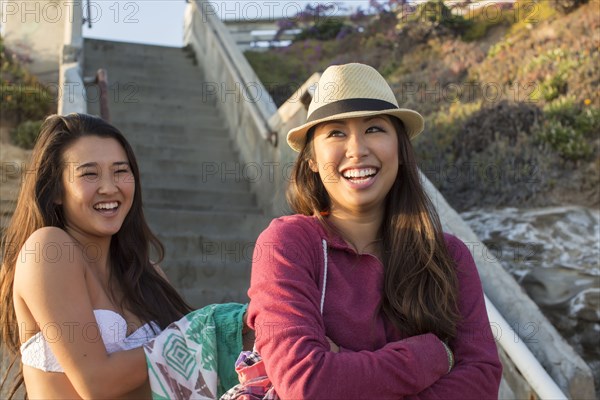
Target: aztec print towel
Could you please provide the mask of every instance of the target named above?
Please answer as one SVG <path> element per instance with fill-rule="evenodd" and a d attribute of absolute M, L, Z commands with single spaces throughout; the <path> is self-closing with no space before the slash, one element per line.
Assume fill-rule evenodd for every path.
<path fill-rule="evenodd" d="M 243 315 L 248 304 L 227 303 L 210 305 L 189 314 L 170 325 L 154 339 L 144 345 L 153 400 L 188 399 L 216 399 L 239 382 L 235 370 L 236 359 L 242 350 Z"/>

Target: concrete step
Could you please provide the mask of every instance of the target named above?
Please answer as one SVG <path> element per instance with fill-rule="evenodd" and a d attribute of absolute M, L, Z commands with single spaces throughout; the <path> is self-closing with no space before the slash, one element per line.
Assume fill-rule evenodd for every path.
<path fill-rule="evenodd" d="M 139 163 L 141 174 L 152 174 L 175 175 L 195 174 L 205 179 L 212 177 L 219 177 L 223 179 L 231 179 L 257 182 L 263 179 L 269 179 L 273 172 L 266 168 L 262 169 L 256 164 L 243 164 L 238 162 L 236 157 L 227 157 L 231 161 L 208 161 L 172 159 L 152 159 L 144 157 Z"/>
<path fill-rule="evenodd" d="M 192 111 L 184 109 L 162 110 L 157 107 L 149 107 L 140 100 L 140 102 L 127 104 L 118 104 L 110 105 L 109 109 L 111 120 L 116 120 L 126 121 L 128 118 L 133 121 L 137 121 L 142 120 L 151 121 L 159 116 L 167 120 L 176 121 L 181 120 L 185 120 L 197 126 L 203 126 L 207 125 L 216 126 L 225 126 L 225 120 L 213 109 L 211 113 L 209 108 L 201 108 L 197 111 Z"/>
<path fill-rule="evenodd" d="M 11 215 L 0 215 L 0 237 L 2 236 L 8 227 L 8 226 L 10 222 L 10 218 L 12 217 L 12 213 Z M 1 259 L 1 254 L 0 257 Z"/>
<path fill-rule="evenodd" d="M 215 257 L 210 258 L 201 256 L 194 258 L 183 258 L 178 256 L 170 257 L 167 250 L 165 260 L 160 266 L 164 265 L 169 269 L 171 276 L 180 286 L 187 287 L 194 287 L 192 283 L 187 280 L 192 274 L 198 277 L 207 279 L 219 275 L 223 278 L 238 280 L 241 278 L 244 286 L 249 284 L 252 254 L 248 257 L 249 261 L 244 260 L 240 262 L 232 261 L 220 261 Z M 231 260 L 234 260 L 235 254 L 226 257 Z"/>
<path fill-rule="evenodd" d="M 206 102 L 210 102 L 211 98 L 216 99 L 216 95 L 220 95 L 221 89 L 209 83 L 205 82 L 202 78 L 180 73 L 177 79 L 168 80 L 160 79 L 161 74 L 156 72 L 148 72 L 147 77 L 130 78 L 116 77 L 112 74 L 108 79 L 108 90 L 110 94 L 109 99 L 115 99 L 114 102 L 119 102 L 123 99 L 136 99 L 173 94 L 177 95 L 182 104 L 188 103 L 189 99 L 182 97 L 182 93 L 191 98 L 199 97 Z M 90 83 L 85 85 L 88 93 L 88 100 L 99 99 L 100 88 L 96 83 Z M 228 98 L 234 99 L 233 94 L 229 94 Z"/>
<path fill-rule="evenodd" d="M 241 236 L 253 238 L 258 236 L 270 223 L 271 219 L 263 215 L 250 214 L 231 212 L 211 212 L 189 211 L 178 209 L 159 209 L 147 207 L 145 210 L 145 214 L 154 232 L 159 232 L 163 234 L 171 234 L 175 233 L 180 234 L 190 233 L 199 234 L 215 237 L 239 237 Z"/>
<path fill-rule="evenodd" d="M 160 155 L 160 151 L 169 149 L 172 152 L 180 151 L 184 153 L 197 152 L 208 155 L 215 153 L 213 159 L 218 162 L 221 156 L 227 157 L 228 153 L 235 154 L 235 150 L 232 143 L 229 138 L 212 135 L 204 135 L 203 128 L 198 128 L 198 135 L 194 136 L 184 134 L 170 133 L 162 134 L 158 132 L 149 132 L 145 135 L 140 132 L 132 133 L 127 136 L 135 144 L 135 148 L 143 152 L 151 153 L 156 152 Z M 152 143 L 157 143 L 162 147 L 156 148 Z M 168 160 L 179 161 L 169 156 Z M 192 161 L 198 161 L 198 159 L 192 159 Z M 159 157 L 161 160 L 165 157 Z"/>
<path fill-rule="evenodd" d="M 148 83 L 163 82 L 167 84 L 175 84 L 186 81 L 201 82 L 205 80 L 202 71 L 194 65 L 188 63 L 184 60 L 171 60 L 170 64 L 158 65 L 133 65 L 123 62 L 103 60 L 100 62 L 94 62 L 86 59 L 86 65 L 83 70 L 83 75 L 86 79 L 86 82 L 94 82 L 99 68 L 104 69 L 108 79 L 109 87 L 116 86 L 117 81 L 122 84 L 129 83 Z M 88 84 L 93 85 L 96 83 L 89 83 Z"/>
<path fill-rule="evenodd" d="M 109 97 L 109 110 L 112 114 L 116 109 L 125 109 L 133 111 L 141 107 L 151 109 L 156 109 L 160 115 L 169 115 L 172 110 L 182 110 L 191 109 L 190 114 L 208 112 L 212 109 L 211 113 L 216 116 L 220 115 L 215 106 L 215 101 L 208 99 L 203 99 L 200 97 L 186 97 L 184 102 L 183 97 L 177 97 L 172 94 L 164 96 L 140 96 L 137 94 L 127 98 L 127 102 L 124 98 L 114 100 Z M 100 108 L 100 99 L 93 95 L 87 100 L 88 113 L 98 115 Z"/>
<path fill-rule="evenodd" d="M 261 212 L 257 208 L 254 194 L 248 191 L 237 192 L 232 190 L 231 192 L 224 192 L 210 191 L 203 188 L 171 189 L 166 189 L 160 186 L 160 182 L 152 182 L 147 185 L 144 181 L 143 186 L 143 193 L 144 203 L 147 207 L 162 208 L 174 208 L 174 206 L 184 209 L 193 209 L 193 207 L 202 207 L 207 208 L 207 211 L 218 210 L 227 211 L 232 210 L 240 212 L 253 209 L 255 213 Z M 159 186 L 152 186 L 154 184 Z"/>
<path fill-rule="evenodd" d="M 125 82 L 119 81 L 113 81 L 109 84 L 108 91 L 108 100 L 114 103 L 121 103 L 126 104 L 137 103 L 145 99 L 159 98 L 175 93 L 179 96 L 180 104 L 184 104 L 188 101 L 187 97 L 193 98 L 197 104 L 198 100 L 203 101 L 207 104 L 214 104 L 214 99 L 208 96 L 209 92 L 204 89 L 203 82 L 198 80 L 189 82 L 186 86 L 178 87 L 173 88 L 167 84 L 159 82 L 151 83 L 144 83 L 136 81 L 129 81 Z M 88 85 L 87 101 L 98 101 L 99 97 L 99 88 Z M 231 94 L 230 98 L 234 98 Z"/>
<path fill-rule="evenodd" d="M 131 76 L 131 72 L 126 74 L 124 71 L 136 71 L 139 73 L 138 77 L 153 77 L 158 80 L 171 80 L 181 76 L 185 76 L 202 79 L 204 76 L 202 70 L 192 63 L 189 59 L 181 58 L 162 59 L 153 57 L 130 59 L 126 58 L 127 56 L 118 56 L 121 58 L 107 57 L 101 54 L 91 54 L 85 58 L 83 71 L 85 77 L 94 77 L 97 73 L 97 69 L 104 69 L 108 76 L 108 82 L 115 82 L 121 73 L 125 76 Z"/>
<path fill-rule="evenodd" d="M 133 48 L 131 54 L 125 50 L 123 53 L 117 50 L 111 51 L 106 51 L 93 49 L 85 53 L 85 63 L 90 66 L 99 65 L 106 63 L 121 65 L 140 65 L 143 69 L 144 65 L 157 66 L 168 64 L 177 61 L 186 65 L 194 66 L 194 60 L 190 53 L 175 49 L 174 51 L 155 51 L 151 48 L 142 48 L 140 52 Z M 128 57 L 123 57 L 124 53 Z"/>
<path fill-rule="evenodd" d="M 13 211 L 6 211 L 8 212 L 4 212 L 0 213 L 0 220 L 2 220 L 3 221 L 5 226 L 7 226 L 11 219 L 13 215 Z"/>
<path fill-rule="evenodd" d="M 140 98 L 139 101 L 132 103 L 117 103 L 114 105 L 119 106 L 114 110 L 118 111 L 127 107 L 127 111 L 134 111 L 135 108 L 141 108 L 152 111 L 164 113 L 185 112 L 205 115 L 218 116 L 219 112 L 215 104 L 208 101 L 204 102 L 201 98 L 197 98 L 195 101 L 191 102 L 186 99 L 181 99 L 178 102 L 170 101 L 166 104 L 159 99 L 153 98 Z"/>
<path fill-rule="evenodd" d="M 206 288 L 200 288 L 182 289 L 178 291 L 193 308 L 198 309 L 210 304 L 235 302 L 236 303 L 248 303 L 247 291 L 248 287 L 236 287 L 226 282 L 223 284 Z"/>
<path fill-rule="evenodd" d="M 0 199 L 0 215 L 12 215 L 13 212 L 16 205 L 16 199 L 11 199 L 13 198 L 7 199 L 4 198 Z"/>
<path fill-rule="evenodd" d="M 0 238 L 8 226 L 13 215 L 14 209 L 16 205 L 16 199 L 8 198 L 2 198 L 0 201 Z"/>
<path fill-rule="evenodd" d="M 179 89 L 172 89 L 168 86 L 152 88 L 142 87 L 135 82 L 129 82 L 125 84 L 116 81 L 109 89 L 107 99 L 112 104 L 116 104 L 135 105 L 142 104 L 155 107 L 164 106 L 168 109 L 202 108 L 207 110 L 211 109 L 215 110 L 217 104 L 218 98 L 210 93 L 204 94 L 200 91 L 187 91 L 183 97 Z M 99 103 L 100 99 L 99 87 L 92 85 L 86 85 L 86 97 L 87 103 Z M 197 81 L 196 86 L 202 83 Z"/>
<path fill-rule="evenodd" d="M 108 76 L 108 82 L 110 86 L 115 82 L 137 82 L 151 85 L 157 82 L 162 82 L 166 85 L 175 85 L 179 83 L 183 84 L 192 82 L 196 84 L 206 81 L 201 71 L 192 65 L 181 64 L 174 59 L 171 64 L 166 64 L 163 66 L 143 66 L 141 69 L 134 65 L 122 64 L 111 64 L 105 63 L 102 67 Z M 87 82 L 93 81 L 99 68 L 95 67 L 84 69 L 84 75 Z M 206 87 L 214 87 L 214 85 L 210 86 Z"/>
<path fill-rule="evenodd" d="M 107 54 L 113 53 L 117 55 L 128 54 L 131 56 L 143 54 L 151 54 L 155 53 L 164 54 L 170 56 L 182 53 L 186 51 L 185 48 L 179 47 L 152 45 L 123 42 L 89 38 L 85 38 L 84 41 L 85 50 L 90 51 L 100 51 Z"/>
<path fill-rule="evenodd" d="M 218 88 L 215 87 L 201 79 L 191 76 L 185 75 L 181 75 L 176 79 L 171 80 L 153 79 L 158 74 L 153 74 L 152 79 L 145 78 L 131 79 L 125 79 L 121 78 L 109 80 L 109 89 L 113 91 L 127 89 L 134 87 L 138 90 L 138 93 L 148 93 L 155 94 L 167 90 L 171 92 L 183 92 L 190 95 L 196 95 L 194 94 L 208 96 L 214 93 L 218 93 Z M 188 99 L 182 98 L 182 102 L 186 103 Z M 229 96 L 233 99 L 233 94 Z"/>
<path fill-rule="evenodd" d="M 209 147 L 202 144 L 206 142 L 222 140 L 230 143 L 227 145 L 223 144 L 224 147 L 228 147 L 232 152 L 236 151 L 231 144 L 230 139 L 225 135 L 229 134 L 224 129 L 220 131 L 213 129 L 198 129 L 194 132 L 164 131 L 149 125 L 142 129 L 131 127 L 127 124 L 119 124 L 118 126 L 123 132 L 132 145 L 156 145 L 165 146 L 166 143 L 178 147 L 185 147 L 195 145 L 200 148 Z M 220 145 L 215 146 L 220 148 Z"/>
<path fill-rule="evenodd" d="M 108 88 L 110 92 L 120 91 L 123 98 L 126 94 L 135 93 L 139 93 L 141 87 L 150 93 L 150 89 L 156 90 L 161 88 L 168 93 L 172 93 L 172 91 L 168 91 L 172 83 L 174 88 L 185 90 L 195 89 L 199 92 L 197 95 L 192 92 L 189 93 L 190 96 L 208 96 L 212 93 L 217 94 L 215 87 L 206 84 L 204 78 L 180 72 L 178 77 L 171 80 L 163 78 L 161 74 L 156 72 L 153 73 L 149 72 L 147 74 L 131 78 L 126 76 L 122 77 L 113 74 L 108 77 Z M 99 87 L 95 81 L 85 83 L 86 87 L 91 94 L 97 94 L 89 97 L 98 97 Z M 178 97 L 184 102 L 189 100 Z M 177 73 L 176 71 L 171 73 Z"/>
<path fill-rule="evenodd" d="M 216 120 L 219 118 L 219 113 L 215 105 L 209 102 L 196 101 L 196 102 L 170 101 L 162 108 L 160 102 L 152 97 L 140 97 L 132 101 L 114 101 L 109 98 L 109 110 L 111 114 L 134 113 L 142 111 L 147 112 L 152 112 L 163 115 L 173 115 L 172 119 L 183 116 L 197 115 L 201 116 L 203 115 Z"/>
<path fill-rule="evenodd" d="M 171 259 L 167 256 L 160 264 L 162 269 L 166 272 L 170 282 L 180 291 L 194 289 L 224 289 L 226 288 L 244 292 L 245 293 L 249 288 L 251 272 L 252 267 L 250 263 L 220 263 L 214 264 L 210 262 L 202 262 L 201 259 L 190 259 L 182 260 L 177 257 Z M 177 265 L 172 264 L 177 258 Z"/>
<path fill-rule="evenodd" d="M 144 202 L 150 207 L 160 209 L 172 209 L 175 207 L 181 208 L 189 211 L 214 212 L 224 212 L 233 211 L 238 213 L 255 214 L 261 214 L 261 211 L 255 205 L 251 206 L 246 206 L 234 204 L 226 206 L 218 203 L 210 204 L 188 204 L 184 204 L 180 201 L 176 202 L 162 202 L 152 200 Z"/>
<path fill-rule="evenodd" d="M 198 166 L 198 172 L 202 175 L 207 175 L 212 174 L 215 168 L 215 164 L 219 165 L 224 162 L 236 162 L 237 158 L 232 150 L 225 148 L 221 149 L 208 147 L 188 147 L 178 146 L 172 145 L 159 148 L 155 146 L 149 146 L 136 144 L 132 146 L 141 166 L 145 169 L 147 165 L 159 160 L 174 162 L 196 162 Z M 231 175 L 241 175 L 242 165 L 232 172 Z M 223 169 L 223 175 L 226 169 Z"/>
<path fill-rule="evenodd" d="M 164 269 L 170 281 L 180 292 L 185 291 L 189 293 L 196 291 L 214 290 L 216 293 L 224 291 L 232 291 L 246 293 L 249 287 L 250 282 L 251 268 L 251 264 L 239 265 L 234 267 L 227 265 L 213 265 L 205 263 L 201 264 L 194 263 L 193 265 L 176 267 L 174 268 L 167 264 L 169 260 L 165 259 L 161 266 L 165 265 Z"/>
<path fill-rule="evenodd" d="M 161 188 L 167 189 L 184 190 L 190 188 L 197 188 L 214 192 L 221 192 L 228 193 L 235 192 L 250 191 L 249 182 L 244 179 L 239 175 L 222 176 L 216 175 L 186 174 L 176 174 L 141 172 L 142 178 L 142 183 L 144 187 L 151 181 L 153 185 L 160 185 Z M 201 165 L 199 169 L 205 167 Z"/>
<path fill-rule="evenodd" d="M 183 120 L 200 125 L 204 125 L 217 126 L 221 128 L 226 128 L 225 120 L 216 114 L 214 110 L 204 109 L 195 110 L 192 108 L 183 108 L 168 110 L 161 110 L 160 107 L 146 104 L 144 104 L 143 100 L 135 103 L 123 104 L 109 104 L 110 121 L 135 121 L 144 120 L 148 122 L 176 121 Z M 159 121 L 159 117 L 164 118 Z"/>
<path fill-rule="evenodd" d="M 94 74 L 98 68 L 105 68 L 110 76 L 116 73 L 122 73 L 131 75 L 135 70 L 129 69 L 133 67 L 137 68 L 137 72 L 146 75 L 148 71 L 152 72 L 159 71 L 167 73 L 165 79 L 175 76 L 168 73 L 168 66 L 172 67 L 171 72 L 188 72 L 202 75 L 202 69 L 183 53 L 173 55 L 169 57 L 160 53 L 153 55 L 137 56 L 125 55 L 114 55 L 93 51 L 85 54 L 84 63 L 84 72 L 90 72 Z"/>
<path fill-rule="evenodd" d="M 189 147 L 196 148 L 212 148 L 227 149 L 232 152 L 235 151 L 231 142 L 227 137 L 212 135 L 204 135 L 202 131 L 194 135 L 189 135 L 178 133 L 163 133 L 157 132 L 129 130 L 126 136 L 132 145 L 163 146 Z M 210 144 L 215 141 L 215 144 Z"/>
<path fill-rule="evenodd" d="M 217 109 L 216 105 L 218 100 L 215 96 L 207 96 L 200 94 L 190 94 L 183 98 L 178 92 L 172 91 L 165 93 L 160 93 L 147 96 L 140 100 L 147 105 L 164 105 L 166 109 L 173 107 L 175 108 L 188 105 L 196 107 L 208 107 L 212 108 L 215 113 Z"/>
<path fill-rule="evenodd" d="M 157 143 L 162 147 L 158 150 L 169 148 L 175 151 L 179 150 L 186 151 L 197 150 L 201 152 L 210 151 L 235 153 L 232 142 L 226 137 L 210 136 L 202 137 L 200 131 L 198 135 L 194 136 L 174 133 L 166 134 L 162 134 L 154 132 L 150 132 L 145 134 L 141 132 L 128 134 L 128 138 L 136 143 L 136 148 L 140 148 L 140 150 L 157 148 L 151 144 Z M 175 143 L 180 140 L 182 143 Z M 217 156 L 215 160 L 220 160 Z"/>
<path fill-rule="evenodd" d="M 203 115 L 197 115 L 193 113 L 188 113 L 175 117 L 172 113 L 160 112 L 154 114 L 150 111 L 145 111 L 143 107 L 128 107 L 129 112 L 125 111 L 119 111 L 119 107 L 112 107 L 110 110 L 110 119 L 117 127 L 126 122 L 131 123 L 151 123 L 157 126 L 163 125 L 165 122 L 176 121 L 180 124 L 188 124 L 198 130 L 214 128 L 220 129 L 224 127 L 225 121 L 216 117 L 212 117 Z"/>
<path fill-rule="evenodd" d="M 252 263 L 256 238 L 243 238 L 240 236 L 221 237 L 217 236 L 204 235 L 200 233 L 178 233 L 164 234 L 159 232 L 158 237 L 165 246 L 167 253 L 176 255 L 177 263 L 185 260 L 189 258 L 194 259 L 201 259 L 202 263 L 200 265 L 207 263 L 217 264 L 226 263 Z M 262 252 L 256 252 L 260 256 Z"/>
<path fill-rule="evenodd" d="M 112 122 L 127 138 L 137 136 L 146 132 L 150 134 L 171 135 L 175 136 L 180 135 L 188 137 L 228 137 L 229 133 L 226 127 L 222 125 L 208 126 L 200 128 L 196 126 L 190 126 L 185 124 L 180 121 L 172 121 L 168 119 L 159 119 L 155 118 L 151 121 L 132 121 L 126 120 L 118 121 L 112 120 Z"/>
<path fill-rule="evenodd" d="M 179 107 L 188 104 L 192 105 L 215 106 L 219 100 L 216 96 L 207 94 L 197 93 L 190 93 L 183 97 L 177 91 L 169 91 L 162 93 L 146 93 L 143 97 L 137 88 L 127 87 L 127 90 L 122 90 L 120 94 L 116 95 L 112 92 L 108 99 L 111 103 L 123 103 L 127 104 L 132 103 L 144 102 L 144 104 L 153 104 Z M 86 99 L 88 103 L 99 103 L 99 96 L 98 87 L 86 86 L 88 90 Z"/>

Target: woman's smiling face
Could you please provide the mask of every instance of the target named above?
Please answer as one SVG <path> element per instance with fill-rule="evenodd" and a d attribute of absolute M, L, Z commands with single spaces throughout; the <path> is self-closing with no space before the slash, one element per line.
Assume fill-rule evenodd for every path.
<path fill-rule="evenodd" d="M 399 164 L 397 132 L 390 118 L 386 114 L 377 116 L 345 119 L 325 122 L 316 127 L 312 144 L 313 148 L 313 158 L 308 162 L 312 171 L 319 174 L 331 200 L 332 212 L 342 209 L 352 213 L 368 211 L 376 207 L 384 208 L 384 201 L 396 178 Z"/>
<path fill-rule="evenodd" d="M 131 208 L 135 191 L 135 180 L 125 151 L 118 141 L 112 138 L 103 138 L 96 136 L 84 136 L 72 143 L 63 153 L 64 168 L 63 173 L 63 197 L 57 202 L 62 204 L 67 231 L 77 238 L 84 239 L 80 236 L 95 237 L 104 237 L 111 236 L 118 232 Z"/>

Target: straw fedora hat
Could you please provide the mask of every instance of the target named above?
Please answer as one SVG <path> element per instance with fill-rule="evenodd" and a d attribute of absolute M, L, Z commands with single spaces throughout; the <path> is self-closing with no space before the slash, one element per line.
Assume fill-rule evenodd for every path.
<path fill-rule="evenodd" d="M 305 144 L 307 133 L 311 128 L 322 122 L 350 118 L 363 117 L 381 114 L 385 114 L 397 117 L 403 122 L 409 138 L 413 138 L 424 130 L 424 118 L 414 110 L 399 108 L 398 103 L 391 89 L 383 77 L 372 66 L 356 63 L 347 64 L 328 67 L 321 76 L 308 109 L 307 122 L 299 127 L 293 129 L 288 132 L 287 141 L 292 149 L 299 152 Z"/>

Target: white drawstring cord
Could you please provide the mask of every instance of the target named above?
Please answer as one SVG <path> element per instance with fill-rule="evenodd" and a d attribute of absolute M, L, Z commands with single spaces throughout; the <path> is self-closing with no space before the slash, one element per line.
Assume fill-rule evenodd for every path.
<path fill-rule="evenodd" d="M 324 262 L 324 272 L 323 281 L 322 294 L 320 306 L 320 310 L 321 314 L 323 314 L 326 286 L 327 280 L 328 264 L 327 247 L 327 243 L 325 239 L 323 239 L 322 242 L 323 246 Z"/>

